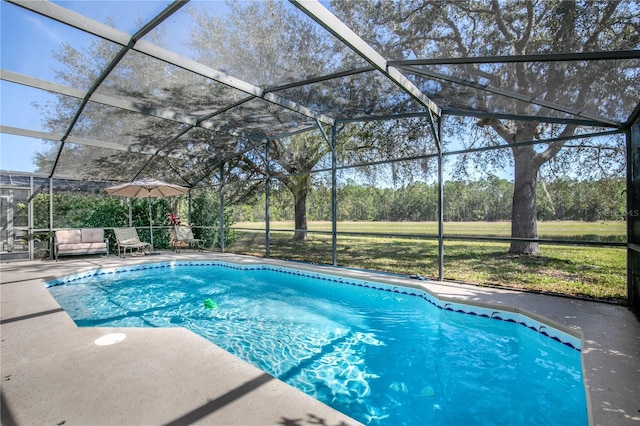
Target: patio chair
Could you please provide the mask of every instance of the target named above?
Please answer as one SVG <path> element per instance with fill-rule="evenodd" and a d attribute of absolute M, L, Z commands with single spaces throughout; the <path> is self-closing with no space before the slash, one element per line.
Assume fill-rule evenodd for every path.
<path fill-rule="evenodd" d="M 127 249 L 129 249 L 131 255 L 134 249 L 138 250 L 148 248 L 150 254 L 151 252 L 151 244 L 149 243 L 140 241 L 138 234 L 136 229 L 132 227 L 126 228 L 114 228 L 114 231 L 117 243 L 118 256 L 120 256 L 121 250 L 123 254 L 122 257 L 125 258 Z"/>
<path fill-rule="evenodd" d="M 172 247 L 174 252 L 179 253 L 182 246 L 186 244 L 188 247 L 195 246 L 196 251 L 203 251 L 200 244 L 204 241 L 201 239 L 194 238 L 194 236 L 190 226 L 174 226 L 175 235 L 172 241 Z"/>

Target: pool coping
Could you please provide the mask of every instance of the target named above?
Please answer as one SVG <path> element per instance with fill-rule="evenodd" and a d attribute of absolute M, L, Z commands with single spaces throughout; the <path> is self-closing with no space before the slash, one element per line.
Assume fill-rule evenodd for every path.
<path fill-rule="evenodd" d="M 72 405 L 60 403 L 95 391 L 96 383 L 78 383 L 63 361 L 81 359 L 83 350 L 93 354 L 107 367 L 98 365 L 96 375 L 108 374 L 110 358 L 102 359 L 92 341 L 108 332 L 124 331 L 128 336 L 125 342 L 110 347 L 111 358 L 134 364 L 144 354 L 158 356 L 166 368 L 183 369 L 198 383 L 198 372 L 186 365 L 177 366 L 159 355 L 163 346 L 178 341 L 225 361 L 225 367 L 211 369 L 211 374 L 233 369 L 238 380 L 226 382 L 210 392 L 222 399 L 258 379 L 262 374 L 236 358 L 231 359 L 215 350 L 220 349 L 189 332 L 178 332 L 179 336 L 168 336 L 167 329 L 136 330 L 126 329 L 78 329 L 41 284 L 49 280 L 100 268 L 170 261 L 222 261 L 246 265 L 265 264 L 388 284 L 420 289 L 446 303 L 459 303 L 521 314 L 582 339 L 582 359 L 590 424 L 640 424 L 640 397 L 637 385 L 640 381 L 640 324 L 637 317 L 624 307 L 596 302 L 462 284 L 425 281 L 349 269 L 228 254 L 184 252 L 180 255 L 172 254 L 121 259 L 110 257 L 66 260 L 61 262 L 19 262 L 0 265 L 0 289 L 2 293 L 2 383 L 3 423 L 13 420 L 20 424 L 50 424 L 66 420 L 66 424 L 83 424 L 105 423 L 105 414 L 98 409 L 93 414 Z M 285 418 L 311 423 L 317 418 L 332 423 L 357 424 L 353 420 L 277 380 L 269 380 L 224 406 L 196 420 L 204 423 L 225 419 L 223 424 L 277 424 Z M 150 423 L 166 423 L 162 420 L 181 418 L 177 413 L 189 413 L 189 405 L 180 399 L 173 406 L 143 410 Z M 138 419 L 134 413 L 149 403 L 136 394 L 139 385 L 112 398 L 120 404 L 128 400 L 140 402 L 134 407 L 112 417 L 121 421 Z M 48 383 L 42 378 L 49 376 L 68 379 L 75 389 Z M 164 385 L 175 387 L 186 394 L 195 393 L 202 397 L 193 387 L 169 382 Z M 56 405 L 58 415 L 46 414 L 41 403 L 42 399 Z M 248 418 L 238 410 L 243 403 L 253 407 Z M 62 359 L 42 354 L 48 352 L 62 355 Z M 204 361 L 196 355 L 195 366 L 201 366 Z M 58 393 L 54 396 L 44 393 L 43 388 Z M 144 385 L 148 378 L 136 376 Z"/>

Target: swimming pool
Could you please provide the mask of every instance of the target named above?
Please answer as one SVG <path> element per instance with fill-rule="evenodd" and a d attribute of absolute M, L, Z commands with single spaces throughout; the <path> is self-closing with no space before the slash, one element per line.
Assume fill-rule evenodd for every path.
<path fill-rule="evenodd" d="M 439 300 L 423 290 L 266 265 L 242 265 L 208 262 L 169 262 L 95 271 L 45 283 L 50 292 L 79 326 L 140 327 L 186 327 L 233 354 L 363 423 L 380 425 L 421 424 L 587 424 L 586 399 L 582 378 L 579 339 L 519 314 Z"/>

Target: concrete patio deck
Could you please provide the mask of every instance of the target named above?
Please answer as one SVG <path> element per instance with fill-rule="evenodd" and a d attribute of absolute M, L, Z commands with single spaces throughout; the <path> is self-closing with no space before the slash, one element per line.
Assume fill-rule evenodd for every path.
<path fill-rule="evenodd" d="M 65 258 L 59 262 L 43 261 L 6 263 L 0 264 L 1 397 L 2 425 L 171 425 L 194 424 L 237 425 L 351 425 L 357 422 L 259 370 L 185 329 L 119 328 L 78 328 L 43 286 L 42 282 L 83 271 L 127 265 L 175 260 L 217 259 L 245 263 L 265 263 L 316 270 L 358 278 L 424 287 L 440 297 L 530 313 L 533 317 L 543 317 L 563 328 L 582 334 L 583 344 L 582 354 L 591 425 L 640 425 L 640 321 L 629 309 L 615 305 L 535 294 L 463 285 L 411 280 L 363 272 L 219 253 L 174 253 L 167 251 L 157 256 Z M 99 337 L 116 332 L 126 333 L 126 339 L 113 345 L 99 346 L 94 343 Z"/>

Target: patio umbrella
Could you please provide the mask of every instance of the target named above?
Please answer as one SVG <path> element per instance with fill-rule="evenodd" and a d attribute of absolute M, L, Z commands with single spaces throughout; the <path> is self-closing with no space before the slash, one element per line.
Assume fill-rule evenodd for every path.
<path fill-rule="evenodd" d="M 133 198 L 147 198 L 149 209 L 149 220 L 151 243 L 151 252 L 154 252 L 152 222 L 151 198 L 169 197 L 181 195 L 187 192 L 188 188 L 154 179 L 148 178 L 144 178 L 139 180 L 110 187 L 104 189 L 110 195 Z"/>

